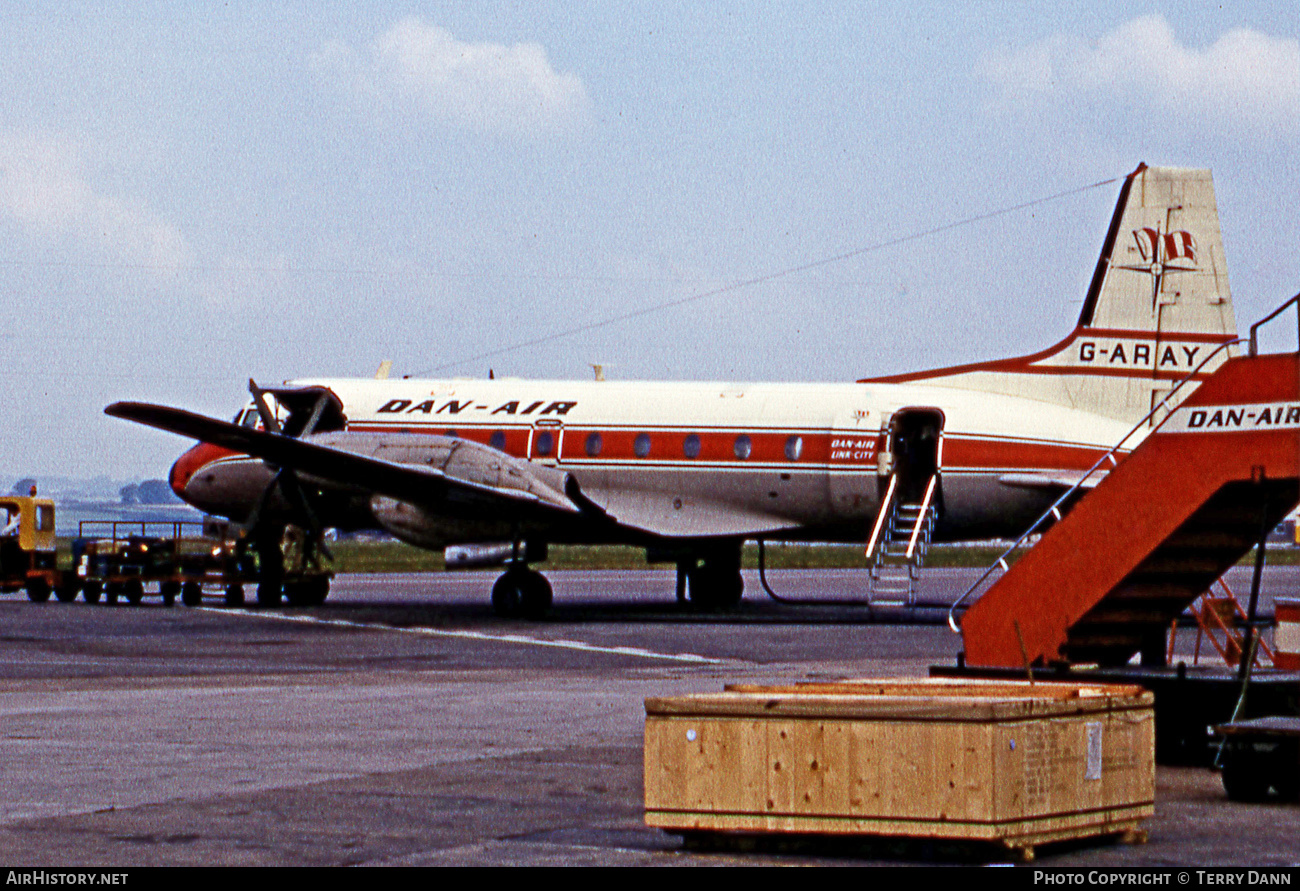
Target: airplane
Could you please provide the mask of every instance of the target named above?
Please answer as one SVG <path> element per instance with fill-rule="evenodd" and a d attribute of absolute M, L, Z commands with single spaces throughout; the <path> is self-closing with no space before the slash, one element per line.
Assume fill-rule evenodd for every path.
<path fill-rule="evenodd" d="M 908 540 L 909 561 L 919 536 L 941 542 L 1017 536 L 1121 439 L 1139 425 L 1181 379 L 1191 376 L 1183 397 L 1235 352 L 1236 327 L 1210 171 L 1140 165 L 1125 178 L 1077 324 L 1062 341 L 1030 355 L 841 383 L 649 382 L 497 379 L 308 379 L 263 389 L 250 380 L 251 399 L 229 423 L 167 406 L 119 401 L 105 413 L 199 440 L 171 467 L 170 484 L 181 498 L 203 511 L 245 524 L 262 568 L 258 604 L 280 603 L 281 543 L 287 526 L 307 531 L 314 542 L 324 529 L 378 529 L 421 548 L 505 543 L 511 556 L 492 590 L 492 606 L 500 615 L 541 617 L 552 603 L 551 585 L 530 563 L 545 559 L 547 543 L 626 543 L 677 565 L 677 596 L 704 610 L 732 607 L 742 599 L 741 551 L 745 541 L 853 542 L 880 556 L 889 537 Z"/>

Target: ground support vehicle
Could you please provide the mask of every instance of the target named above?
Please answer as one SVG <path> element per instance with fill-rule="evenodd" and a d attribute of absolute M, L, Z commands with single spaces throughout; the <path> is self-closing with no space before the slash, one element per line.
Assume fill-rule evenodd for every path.
<path fill-rule="evenodd" d="M 1280 800 L 1293 802 L 1300 799 L 1300 717 L 1278 715 L 1230 722 L 1216 727 L 1216 733 L 1223 739 L 1222 764 L 1222 779 L 1228 797 L 1234 801 L 1257 802 L 1267 801 L 1274 795 Z"/>
<path fill-rule="evenodd" d="M 8 592 L 25 589 L 33 602 L 47 601 L 53 592 L 57 592 L 60 600 L 76 598 L 76 579 L 58 569 L 54 502 L 50 499 L 36 497 L 34 488 L 31 496 L 12 495 L 0 496 L 0 591 Z"/>
<path fill-rule="evenodd" d="M 326 599 L 332 574 L 315 562 L 294 558 L 294 542 L 286 544 L 290 559 L 273 560 L 262 568 L 256 553 L 229 523 L 218 521 L 196 522 L 82 521 L 72 545 L 70 565 L 60 566 L 54 528 L 54 504 L 51 499 L 22 496 L 0 497 L 0 519 L 5 523 L 0 538 L 0 591 L 25 590 L 33 602 L 46 602 L 52 594 L 62 602 L 72 602 L 80 594 L 85 603 L 138 604 L 154 595 L 167 607 L 179 600 L 188 607 L 201 604 L 205 591 L 215 589 L 229 606 L 243 606 L 246 584 L 256 584 L 258 605 L 275 607 L 287 599 L 290 606 L 318 605 Z"/>

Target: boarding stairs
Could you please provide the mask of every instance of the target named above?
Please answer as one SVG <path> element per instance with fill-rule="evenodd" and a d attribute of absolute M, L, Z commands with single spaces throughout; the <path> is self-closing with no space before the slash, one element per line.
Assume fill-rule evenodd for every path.
<path fill-rule="evenodd" d="M 1250 355 L 1229 359 L 1175 409 L 1126 457 L 967 609 L 959 622 L 968 666 L 1015 667 L 1064 663 L 1121 666 L 1139 654 L 1144 665 L 1165 665 L 1167 633 L 1171 623 L 1256 545 L 1300 500 L 1300 354 L 1257 355 L 1256 326 L 1252 330 Z M 983 579 L 953 608 L 960 611 Z M 1300 294 L 1281 308 L 1300 302 Z"/>
<path fill-rule="evenodd" d="M 1243 652 L 1247 645 L 1245 631 L 1248 615 L 1240 601 L 1224 579 L 1220 578 L 1215 585 L 1201 595 L 1191 606 L 1191 613 L 1197 627 L 1192 665 L 1199 665 L 1203 642 L 1208 642 L 1227 666 L 1235 668 L 1239 666 Z M 1269 667 L 1275 663 L 1274 649 L 1265 640 L 1259 639 L 1255 654 L 1254 667 Z M 1166 662 L 1172 662 L 1177 640 L 1177 620 L 1170 627 Z"/>
<path fill-rule="evenodd" d="M 928 481 L 922 501 L 897 499 L 897 476 L 892 477 L 866 552 L 868 559 L 874 558 L 870 570 L 870 605 L 886 607 L 901 606 L 910 607 L 915 605 L 915 584 L 928 553 L 933 534 L 937 512 L 934 502 L 934 493 L 938 480 L 937 473 Z"/>

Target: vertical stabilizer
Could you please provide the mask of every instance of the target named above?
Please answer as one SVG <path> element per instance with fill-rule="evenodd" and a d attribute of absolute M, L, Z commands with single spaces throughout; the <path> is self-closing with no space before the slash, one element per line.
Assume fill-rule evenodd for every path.
<path fill-rule="evenodd" d="M 1066 339 L 1042 352 L 1027 356 L 911 374 L 871 379 L 866 382 L 910 382 L 998 393 L 1040 400 L 1134 422 L 1146 415 L 1180 379 L 1197 368 L 1221 344 L 1236 338 L 1236 327 L 1210 170 L 1152 167 L 1143 164 L 1125 178 L 1077 326 Z M 1199 371 L 1198 380 L 1207 377 L 1236 350 L 1230 347 Z M 1185 399 L 1193 388 L 1185 387 L 1178 396 Z"/>
<path fill-rule="evenodd" d="M 1141 166 L 1127 177 L 1079 321 L 1079 327 L 1235 336 L 1236 331 L 1211 173 L 1207 170 Z"/>

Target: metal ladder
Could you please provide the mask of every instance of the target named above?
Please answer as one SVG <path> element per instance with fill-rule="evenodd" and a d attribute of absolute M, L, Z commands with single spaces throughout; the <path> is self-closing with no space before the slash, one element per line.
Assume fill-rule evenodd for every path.
<path fill-rule="evenodd" d="M 929 480 L 923 500 L 918 503 L 896 501 L 897 477 L 892 477 L 866 551 L 867 558 L 874 558 L 870 570 L 870 604 L 882 606 L 913 606 L 915 601 L 915 582 L 927 554 L 932 537 L 936 515 L 933 498 L 938 478 L 937 473 Z"/>
<path fill-rule="evenodd" d="M 1218 593 L 1213 585 L 1191 605 L 1190 610 L 1197 624 L 1193 664 L 1199 664 L 1202 640 L 1207 639 L 1227 666 L 1237 668 L 1242 657 L 1245 636 L 1243 627 L 1247 619 L 1247 613 L 1224 579 L 1217 580 Z M 1255 650 L 1254 667 L 1265 667 L 1273 664 L 1275 655 L 1272 647 L 1261 637 Z M 1168 640 L 1167 662 L 1173 664 L 1178 622 L 1176 618 L 1171 624 Z"/>

